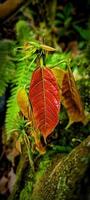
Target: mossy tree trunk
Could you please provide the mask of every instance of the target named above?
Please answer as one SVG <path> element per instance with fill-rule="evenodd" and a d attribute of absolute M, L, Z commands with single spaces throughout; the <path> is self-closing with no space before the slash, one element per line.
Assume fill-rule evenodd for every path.
<path fill-rule="evenodd" d="M 54 200 L 52 199 L 59 200 L 68 200 L 73 199 L 73 193 L 75 189 L 77 184 L 83 177 L 85 173 L 89 166 L 90 156 L 90 136 L 88 136 L 85 140 L 68 154 L 68 155 L 61 157 L 61 155 L 58 155 L 52 156 L 49 166 L 47 164 L 46 169 L 44 172 L 38 179 L 34 180 L 32 190 L 30 188 L 30 192 L 27 193 L 27 198 L 24 200 Z M 12 194 L 9 198 L 9 200 L 21 200 L 24 198 L 20 198 L 20 183 L 17 187 L 18 181 L 16 181 L 16 183 L 15 187 L 17 188 L 18 188 L 19 194 L 18 196 L 16 195 L 17 191 L 15 188 Z M 30 173 L 32 174 L 31 171 L 30 166 L 29 169 L 27 172 L 27 178 L 29 175 L 29 179 L 27 180 L 26 178 L 26 181 L 24 189 L 25 189 L 27 185 L 30 178 Z M 23 175 L 21 172 L 21 175 L 19 173 L 20 179 L 21 182 L 23 177 L 24 176 L 20 176 Z M 57 160 L 56 158 L 57 156 Z M 23 172 L 24 173 L 24 169 Z"/>

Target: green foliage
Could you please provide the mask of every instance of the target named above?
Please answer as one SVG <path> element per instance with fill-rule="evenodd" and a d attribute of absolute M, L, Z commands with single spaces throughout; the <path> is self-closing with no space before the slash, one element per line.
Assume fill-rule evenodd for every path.
<path fill-rule="evenodd" d="M 35 39 L 35 35 L 32 29 L 30 29 L 29 25 L 26 21 L 22 20 L 19 20 L 16 25 L 16 31 L 17 41 L 18 39 L 19 43 L 23 43 L 29 41 L 27 40 L 32 41 L 32 39 Z"/>
<path fill-rule="evenodd" d="M 78 39 L 87 41 L 88 40 L 89 42 L 90 38 L 90 19 L 88 20 L 88 24 L 86 24 L 85 19 L 82 18 L 83 14 L 79 20 L 79 16 L 77 19 L 77 15 L 80 13 L 77 13 L 77 9 L 73 3 L 69 2 L 67 3 L 63 6 L 61 6 L 61 7 L 57 9 L 56 16 L 56 18 L 54 22 L 55 26 L 56 27 L 57 27 L 59 34 L 60 40 L 63 37 L 65 37 L 69 39 L 70 41 L 73 40 L 73 37 Z M 82 22 L 84 22 L 83 26 L 87 28 L 84 28 L 82 26 Z"/>
<path fill-rule="evenodd" d="M 30 200 L 30 195 L 32 191 L 33 185 L 33 183 L 32 182 L 28 182 L 24 189 L 21 191 L 20 196 L 20 200 Z"/>
<path fill-rule="evenodd" d="M 12 54 L 14 53 L 13 50 L 15 46 L 15 42 L 13 41 L 7 40 L 3 40 L 1 41 L 0 42 L 0 96 L 4 95 L 6 88 L 7 87 L 9 82 L 13 79 L 15 71 L 15 65 L 13 61 L 12 60 Z"/>
<path fill-rule="evenodd" d="M 26 127 L 27 121 L 20 114 L 20 110 L 17 101 L 17 93 L 20 88 L 25 88 L 27 95 L 30 84 L 32 73 L 39 63 L 37 59 L 37 55 L 40 55 L 40 44 L 34 38 L 39 38 L 42 42 L 42 37 L 48 46 L 51 40 L 53 35 L 53 43 L 55 46 L 55 36 L 59 42 L 60 37 L 65 37 L 70 36 L 74 33 L 80 35 L 80 38 L 86 42 L 90 40 L 90 29 L 88 28 L 84 29 L 75 24 L 73 16 L 73 7 L 71 3 L 69 3 L 62 7 L 64 8 L 56 13 L 56 18 L 54 22 L 56 30 L 51 30 L 49 26 L 47 27 L 46 23 L 43 20 L 34 30 L 30 27 L 30 23 L 23 20 L 19 20 L 16 25 L 16 41 L 6 40 L 0 41 L 0 96 L 4 94 L 7 87 L 9 83 L 11 86 L 11 93 L 7 103 L 6 117 L 5 124 L 7 136 L 9 138 L 13 132 L 13 131 L 17 130 L 21 133 L 20 137 L 22 135 L 24 139 L 22 132 L 29 128 Z M 51 162 L 49 154 L 49 149 L 51 154 L 62 153 L 66 153 L 70 152 L 73 147 L 74 149 L 74 143 L 79 141 L 88 135 L 90 127 L 89 125 L 86 127 L 81 124 L 77 123 L 71 126 L 69 129 L 65 130 L 65 128 L 68 118 L 66 114 L 64 109 L 61 108 L 60 119 L 60 124 L 59 131 L 56 127 L 57 134 L 56 139 L 56 144 L 55 141 L 55 137 L 53 140 L 53 133 L 51 139 L 51 146 L 49 146 L 49 142 L 50 138 L 47 142 L 47 154 L 41 157 L 40 158 L 39 168 L 37 162 L 34 169 L 37 170 L 35 177 L 31 181 L 31 174 L 28 178 L 28 182 L 29 183 L 25 184 L 26 174 L 24 176 L 24 183 L 21 183 L 22 190 L 19 197 L 20 200 L 29 200 L 32 192 L 33 187 L 35 180 L 38 184 L 39 177 L 40 178 L 44 175 L 45 171 Z M 79 54 L 72 60 L 70 64 L 73 72 L 77 71 L 79 79 L 77 83 L 83 102 L 84 102 L 85 110 L 90 113 L 90 44 L 86 52 L 87 56 L 83 53 Z M 60 51 L 47 55 L 45 61 L 46 66 L 52 68 L 57 66 L 63 69 L 67 69 L 67 65 L 71 59 L 71 54 L 69 53 Z M 26 144 L 28 148 L 27 151 L 31 147 Z M 34 138 L 30 138 L 30 143 L 32 139 Z M 36 163 L 38 157 L 37 157 L 35 161 Z M 71 39 L 74 37 L 70 37 L 70 41 Z M 67 45 L 65 49 L 68 49 Z M 76 80 L 78 79 L 76 76 Z"/>
<path fill-rule="evenodd" d="M 13 81 L 12 80 L 13 84 L 12 87 L 13 85 L 13 87 L 11 91 L 11 95 L 7 103 L 6 120 L 6 130 L 8 134 L 11 133 L 12 130 L 16 128 L 16 124 L 19 111 L 19 108 L 17 102 L 17 93 L 20 87 L 24 87 L 28 88 L 29 84 L 30 84 L 30 80 L 32 73 L 33 69 L 34 71 L 35 66 L 32 61 L 36 58 L 36 55 L 35 55 L 31 57 L 31 61 L 29 60 L 28 62 L 24 61 L 18 63 L 17 66 L 16 74 Z"/>
<path fill-rule="evenodd" d="M 28 93 L 29 84 L 30 86 L 30 81 L 32 73 L 36 66 L 35 61 L 37 57 L 37 55 L 39 55 L 41 54 L 35 51 L 41 48 L 41 47 L 39 43 L 32 37 L 31 31 L 28 24 L 24 21 L 22 21 L 20 20 L 16 25 L 16 32 L 18 44 L 16 44 L 14 49 L 15 61 L 14 61 L 12 56 L 13 63 L 12 61 L 13 65 L 15 62 L 15 72 L 13 77 L 11 81 L 11 95 L 7 103 L 6 120 L 5 120 L 7 136 L 9 137 L 13 131 L 13 130 L 17 129 L 18 125 L 19 122 L 20 124 L 19 117 L 19 108 L 17 102 L 17 93 L 19 89 L 24 87 Z M 59 53 L 54 53 L 56 54 L 51 55 L 46 58 L 46 64 L 48 64 L 52 66 L 57 64 L 60 63 L 61 63 L 62 68 L 65 68 L 66 64 L 66 60 L 68 60 L 68 55 L 66 59 L 66 54 L 61 54 L 61 57 Z M 24 31 L 25 29 L 25 33 Z M 63 59 L 63 63 L 62 61 Z"/>
<path fill-rule="evenodd" d="M 58 25 L 62 24 L 60 25 L 64 24 L 65 27 L 68 27 L 70 24 L 72 20 L 72 15 L 71 17 L 72 13 L 73 7 L 71 3 L 70 3 L 66 4 L 67 5 L 63 8 L 62 12 L 57 12 L 56 18 L 57 17 L 56 23 L 57 25 L 60 24 Z"/>
<path fill-rule="evenodd" d="M 45 172 L 45 170 L 46 170 L 49 165 L 50 167 L 51 160 L 48 154 L 46 155 L 44 155 L 40 162 L 39 167 L 39 168 L 36 174 L 35 179 L 36 181 L 40 180 L 38 179 L 41 178 Z"/>
<path fill-rule="evenodd" d="M 60 36 L 62 36 L 60 37 L 68 35 L 72 32 L 71 27 L 72 22 L 73 24 L 73 5 L 70 3 L 69 3 L 65 5 L 62 10 L 59 10 L 56 15 L 56 18 L 55 23 L 56 27 L 58 27 L 60 32 Z"/>
<path fill-rule="evenodd" d="M 60 53 L 54 53 L 47 56 L 46 61 L 47 66 L 51 67 L 52 68 L 57 66 L 63 69 L 66 69 L 66 67 L 70 57 L 70 55 L 71 54 L 62 52 Z"/>
<path fill-rule="evenodd" d="M 84 103 L 85 109 L 86 111 L 90 113 L 90 78 L 85 78 L 87 79 L 84 78 L 78 81 L 78 88 L 79 86 L 81 96 Z"/>
<path fill-rule="evenodd" d="M 19 127 L 20 120 L 19 119 L 19 110 L 20 112 L 17 102 L 17 93 L 18 91 L 21 87 L 26 89 L 27 93 L 29 88 L 31 76 L 32 76 L 32 73 L 36 66 L 35 62 L 38 54 L 39 56 L 40 54 L 40 49 L 42 48 L 39 43 L 35 40 L 36 35 L 33 32 L 28 23 L 22 20 L 20 20 L 16 25 L 16 30 L 17 40 L 13 42 L 14 41 L 6 41 L 1 42 L 0 50 L 1 52 L 0 57 L 1 57 L 0 84 L 1 82 L 0 89 L 1 95 L 3 94 L 6 88 L 8 83 L 11 83 L 11 94 L 9 99 L 8 100 L 7 105 L 6 116 L 6 120 L 5 120 L 7 136 L 9 137 L 15 128 L 16 130 L 18 126 Z M 46 54 L 45 65 L 51 68 L 57 66 L 64 69 L 68 68 L 67 67 L 67 65 L 70 59 L 70 53 L 65 52 L 55 52 L 55 53 L 47 55 Z M 80 55 L 75 59 L 71 63 L 72 68 L 74 69 L 76 65 L 79 70 L 83 71 L 82 66 L 84 69 L 84 65 L 87 64 L 87 60 L 84 55 Z M 66 12 L 68 16 L 72 14 L 70 10 Z M 39 64 L 38 61 L 37 59 L 37 64 Z M 44 48 L 43 51 L 44 53 Z"/>
<path fill-rule="evenodd" d="M 16 27 L 17 32 L 17 36 L 20 41 L 19 40 L 20 44 L 22 40 L 22 46 L 15 46 L 14 53 L 15 51 L 15 60 L 17 61 L 16 65 L 16 69 L 14 73 L 14 78 L 13 76 L 11 87 L 12 87 L 11 91 L 11 95 L 7 103 L 6 120 L 6 130 L 8 137 L 10 136 L 13 129 L 16 129 L 16 125 L 18 120 L 19 108 L 17 102 L 17 93 L 20 87 L 25 87 L 27 89 L 29 86 L 32 73 L 35 68 L 35 66 L 34 62 L 36 58 L 36 55 L 32 53 L 36 52 L 34 51 L 36 50 L 32 51 L 32 49 L 26 50 L 28 49 L 24 48 L 25 37 L 31 39 L 29 38 L 30 34 L 29 35 L 30 31 L 27 25 L 27 23 L 21 21 L 16 25 L 17 29 Z M 26 32 L 26 37 L 24 34 L 23 29 L 23 25 L 24 25 L 27 31 Z M 20 39 L 21 38 L 23 39 Z"/>
<path fill-rule="evenodd" d="M 85 51 L 85 55 L 89 66 L 90 64 L 90 40 L 87 45 L 87 47 Z M 89 72 L 90 72 L 90 67 L 88 67 Z M 89 74 L 90 74 L 90 73 L 89 73 Z"/>
<path fill-rule="evenodd" d="M 83 29 L 83 28 L 76 25 L 74 25 L 74 27 L 76 30 L 80 35 L 82 39 L 86 40 L 90 40 L 90 28 Z"/>

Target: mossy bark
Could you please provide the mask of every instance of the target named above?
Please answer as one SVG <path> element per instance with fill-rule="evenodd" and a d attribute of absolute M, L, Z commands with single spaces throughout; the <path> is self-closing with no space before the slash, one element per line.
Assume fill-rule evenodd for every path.
<path fill-rule="evenodd" d="M 89 164 L 90 148 L 90 136 L 77 147 L 73 150 L 65 157 L 61 159 L 60 159 L 53 170 L 48 172 L 48 170 L 45 174 L 40 180 L 38 180 L 34 186 L 33 194 L 31 199 L 34 200 L 64 200 L 73 199 L 73 191 L 75 190 L 76 184 L 83 176 Z"/>
<path fill-rule="evenodd" d="M 76 188 L 78 182 L 80 182 L 89 166 L 90 150 L 90 136 L 88 136 L 83 142 L 74 149 L 67 155 L 66 156 L 62 156 L 58 154 L 54 156 L 50 159 L 50 164 L 46 166 L 46 168 L 41 176 L 37 176 L 34 174 L 37 178 L 32 181 L 33 184 L 32 191 L 30 191 L 26 193 L 27 197 L 26 196 L 25 200 L 54 200 L 52 199 L 59 200 L 68 200 L 73 199 L 73 193 Z M 22 191 L 21 187 L 20 189 L 20 183 L 19 185 L 17 180 L 13 193 L 9 199 L 10 200 L 22 200 L 22 196 L 24 195 L 20 195 L 20 191 Z M 25 194 L 24 191 L 25 191 L 30 179 L 31 170 L 29 166 L 29 169 L 26 174 L 28 174 L 25 176 L 29 177 L 29 179 L 26 178 L 26 180 L 25 184 L 23 188 L 23 193 L 21 194 Z M 23 177 L 23 172 L 25 175 L 24 167 L 23 167 L 22 173 L 19 173 L 18 171 L 18 176 L 17 174 L 18 180 L 22 181 Z M 18 193 L 16 188 L 18 188 L 19 194 L 17 199 L 16 197 L 18 196 L 16 194 Z M 25 162 L 23 164 L 25 167 Z M 37 175 L 38 171 L 38 169 L 36 173 Z M 30 188 L 31 186 L 31 181 L 30 183 Z M 20 177 L 20 179 L 19 179 L 19 175 Z"/>

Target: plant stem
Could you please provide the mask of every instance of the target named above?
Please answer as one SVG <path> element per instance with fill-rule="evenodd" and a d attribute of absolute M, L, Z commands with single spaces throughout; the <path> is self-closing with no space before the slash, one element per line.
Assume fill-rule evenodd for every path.
<path fill-rule="evenodd" d="M 24 133 L 24 141 L 26 145 L 28 155 L 29 161 L 31 167 L 33 172 L 35 171 L 34 168 L 34 163 L 33 162 L 31 153 L 29 145 L 29 140 L 25 132 Z"/>

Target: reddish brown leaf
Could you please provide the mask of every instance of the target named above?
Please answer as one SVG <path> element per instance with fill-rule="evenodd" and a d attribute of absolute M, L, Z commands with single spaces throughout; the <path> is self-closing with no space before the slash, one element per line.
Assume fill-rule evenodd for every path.
<path fill-rule="evenodd" d="M 35 121 L 35 127 L 41 131 L 41 133 L 45 139 L 52 131 L 53 131 L 58 122 L 58 115 L 60 108 L 60 98 L 58 85 L 53 73 L 49 68 L 45 67 L 46 68 L 40 68 L 40 67 L 36 69 L 33 74 L 32 77 L 29 93 L 30 99 L 32 105 L 33 113 Z"/>
<path fill-rule="evenodd" d="M 82 103 L 79 92 L 77 89 L 73 75 L 70 69 L 69 71 L 65 73 L 62 84 L 62 103 L 65 107 L 67 110 L 67 111 L 69 118 L 69 123 L 67 127 L 68 127 L 74 122 L 78 122 L 80 121 L 84 123 L 85 117 L 84 113 L 84 109 Z"/>

